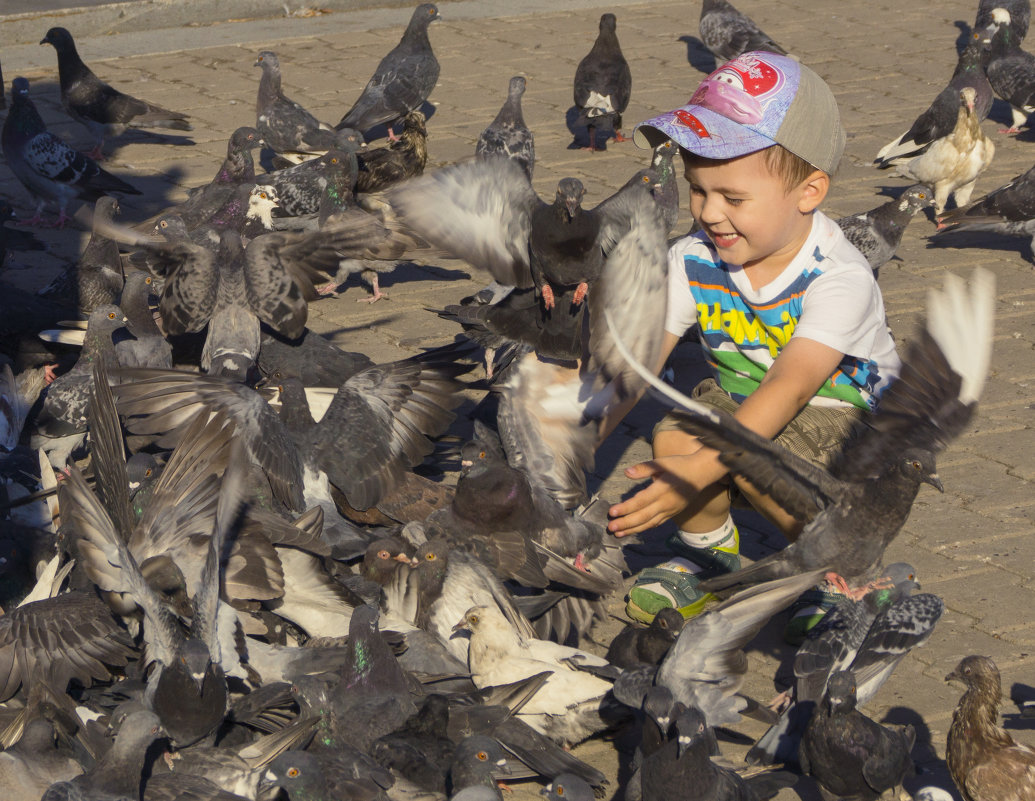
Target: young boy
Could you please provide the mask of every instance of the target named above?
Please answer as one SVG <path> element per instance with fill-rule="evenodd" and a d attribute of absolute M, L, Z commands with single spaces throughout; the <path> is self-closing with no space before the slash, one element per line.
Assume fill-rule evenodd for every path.
<path fill-rule="evenodd" d="M 690 190 L 690 209 L 703 231 L 676 241 L 669 250 L 670 285 L 664 359 L 695 322 L 714 377 L 695 388 L 695 398 L 732 412 L 742 424 L 817 463 L 826 464 L 897 372 L 900 363 L 887 328 L 881 295 L 866 260 L 845 238 L 836 224 L 816 209 L 825 198 L 846 140 L 832 92 L 814 72 L 788 57 L 753 51 L 730 61 L 704 80 L 687 105 L 642 123 L 633 136 L 641 147 L 654 146 L 669 137 L 680 146 Z M 609 529 L 617 536 L 635 534 L 673 518 L 679 529 L 668 541 L 678 558 L 641 572 L 629 595 L 628 613 L 647 622 L 664 606 L 676 606 L 687 618 L 701 611 L 710 597 L 697 589 L 697 576 L 739 568 L 739 535 L 730 515 L 731 480 L 714 451 L 704 447 L 684 428 L 679 414 L 671 413 L 655 429 L 654 460 L 626 469 L 630 479 L 652 479 L 650 486 L 611 508 Z M 739 477 L 733 482 L 752 505 L 793 540 L 802 525 Z"/>

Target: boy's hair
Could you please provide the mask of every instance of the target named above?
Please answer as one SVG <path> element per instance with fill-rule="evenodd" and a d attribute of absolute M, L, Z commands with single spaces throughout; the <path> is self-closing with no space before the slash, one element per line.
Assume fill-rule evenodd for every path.
<path fill-rule="evenodd" d="M 760 151 L 771 174 L 781 179 L 788 192 L 800 184 L 817 169 L 811 164 L 782 146 L 777 144 Z M 680 147 L 680 153 L 682 157 L 685 169 L 697 165 L 715 164 L 719 161 L 728 161 L 724 159 L 711 159 L 700 156 Z"/>

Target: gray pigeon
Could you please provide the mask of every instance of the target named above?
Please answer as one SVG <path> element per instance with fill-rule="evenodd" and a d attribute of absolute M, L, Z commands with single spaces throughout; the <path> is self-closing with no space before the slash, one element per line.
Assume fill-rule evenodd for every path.
<path fill-rule="evenodd" d="M 102 148 L 105 135 L 118 136 L 128 128 L 161 128 L 189 131 L 193 128 L 187 121 L 187 115 L 165 109 L 122 93 L 100 80 L 80 58 L 70 31 L 61 27 L 52 27 L 39 44 L 52 44 L 57 52 L 60 88 L 62 104 L 71 116 L 89 129 L 96 141 L 91 157 L 99 160 L 103 158 Z"/>
<path fill-rule="evenodd" d="M 651 159 L 650 168 L 658 176 L 658 185 L 652 189 L 651 193 L 661 210 L 666 236 L 670 234 L 674 228 L 678 219 L 680 198 L 679 193 L 679 183 L 681 176 L 676 167 L 674 159 L 678 152 L 678 147 L 670 138 L 666 140 L 654 148 Z"/>
<path fill-rule="evenodd" d="M 746 475 L 798 519 L 808 522 L 796 541 L 783 550 L 765 557 L 746 568 L 700 582 L 705 592 L 821 568 L 847 594 L 853 594 L 853 586 L 872 580 L 887 546 L 905 523 L 922 482 L 941 489 L 934 458 L 965 428 L 975 410 L 991 356 L 995 292 L 992 274 L 978 269 L 969 288 L 958 277 L 946 274 L 944 290 L 929 295 L 926 329 L 908 345 L 899 378 L 888 387 L 866 430 L 849 444 L 830 472 L 811 464 L 738 424 L 731 415 L 716 412 L 674 391 L 641 366 L 638 371 L 655 389 L 691 412 L 703 443 L 719 451 L 721 462 L 735 474 Z"/>
<path fill-rule="evenodd" d="M 598 150 L 596 133 L 599 129 L 606 136 L 613 132 L 616 143 L 629 140 L 621 134 L 622 116 L 629 103 L 632 83 L 631 70 L 621 51 L 616 32 L 616 16 L 611 13 L 604 13 L 600 19 L 598 36 L 591 50 L 580 62 L 576 70 L 574 81 L 574 100 L 578 115 L 576 125 L 586 125 L 588 133 L 588 150 L 594 151 Z"/>
<path fill-rule="evenodd" d="M 324 152 L 335 146 L 336 134 L 331 127 L 320 122 L 302 106 L 283 95 L 281 83 L 281 70 L 278 57 L 274 52 L 266 50 L 259 53 L 255 65 L 262 68 L 256 108 L 257 121 L 256 127 L 266 144 L 277 152 Z"/>
<path fill-rule="evenodd" d="M 988 117 L 993 101 L 993 93 L 986 70 L 991 55 L 989 47 L 982 40 L 985 35 L 982 29 L 976 29 L 973 39 L 960 55 L 956 68 L 947 87 L 940 92 L 930 106 L 915 120 L 910 129 L 882 148 L 873 162 L 877 167 L 884 168 L 899 164 L 904 164 L 927 150 L 934 141 L 950 134 L 956 125 L 960 90 L 968 86 L 975 90 L 975 114 L 980 122 Z"/>
<path fill-rule="evenodd" d="M 592 801 L 595 797 L 593 789 L 587 782 L 580 777 L 570 773 L 565 773 L 557 776 L 541 790 L 540 794 L 553 801 Z"/>
<path fill-rule="evenodd" d="M 55 744 L 55 727 L 45 718 L 34 718 L 27 723 L 21 736 L 16 743 L 0 752 L 0 783 L 5 789 L 5 801 L 38 801 L 50 785 L 59 781 L 69 781 L 82 773 L 82 767 L 63 749 Z"/>
<path fill-rule="evenodd" d="M 164 737 L 165 733 L 157 716 L 150 711 L 140 710 L 129 714 L 124 720 L 109 751 L 87 772 L 68 781 L 54 784 L 43 795 L 41 801 L 119 801 L 138 798 L 149 745 L 155 741 Z"/>
<path fill-rule="evenodd" d="M 1011 125 L 1005 129 L 1000 129 L 1000 133 L 1018 133 L 1021 125 L 1026 122 L 1029 114 L 1035 110 L 1035 56 L 1021 49 L 1020 42 L 1011 27 L 1012 16 L 1000 7 L 993 11 L 994 24 L 987 29 L 986 39 L 991 54 L 986 69 L 989 82 L 996 95 L 1010 103 L 1012 118 Z"/>
<path fill-rule="evenodd" d="M 127 326 L 133 338 L 117 341 L 115 348 L 118 364 L 123 367 L 161 368 L 166 369 L 172 368 L 173 364 L 171 347 L 158 327 L 151 309 L 151 298 L 154 297 L 156 302 L 161 290 L 157 288 L 158 281 L 150 274 L 139 271 L 131 271 L 127 276 L 120 303 L 120 307 L 127 319 Z"/>
<path fill-rule="evenodd" d="M 857 801 L 872 801 L 884 797 L 895 797 L 894 790 L 901 787 L 904 778 L 914 775 L 914 766 L 910 753 L 915 741 L 913 726 L 886 727 L 870 719 L 857 709 L 856 676 L 852 670 L 836 671 L 831 676 L 820 706 L 810 719 L 801 743 L 800 760 L 803 771 L 813 777 L 820 786 L 824 798 Z"/>
<path fill-rule="evenodd" d="M 756 23 L 725 0 L 703 0 L 699 24 L 699 30 L 702 41 L 720 64 L 735 58 L 743 53 L 751 51 L 764 51 L 787 55 L 786 51 L 759 28 Z"/>
<path fill-rule="evenodd" d="M 441 17 L 435 3 L 423 3 L 416 8 L 400 41 L 381 61 L 360 96 L 335 127 L 336 129 L 351 128 L 366 134 L 370 129 L 380 124 L 391 125 L 422 105 L 430 95 L 439 77 L 440 66 L 432 50 L 428 35 L 428 25 Z M 389 128 L 390 139 L 395 137 Z"/>
<path fill-rule="evenodd" d="M 938 235 L 954 231 L 993 231 L 1009 235 L 1020 235 L 1032 238 L 1031 246 L 1035 260 L 1035 166 L 1028 171 L 976 201 L 961 208 L 955 209 L 938 217 Z"/>
<path fill-rule="evenodd" d="M 932 204 L 934 195 L 932 188 L 923 184 L 917 184 L 906 189 L 899 197 L 861 214 L 845 216 L 836 221 L 846 237 L 865 257 L 876 277 L 880 268 L 893 257 L 909 222 L 918 212 Z"/>
<path fill-rule="evenodd" d="M 523 118 L 521 103 L 521 99 L 526 89 L 526 77 L 514 76 L 510 80 L 507 98 L 496 117 L 480 135 L 476 147 L 476 154 L 479 158 L 502 156 L 515 160 L 525 171 L 531 181 L 535 162 L 534 139 Z"/>
<path fill-rule="evenodd" d="M 29 83 L 24 77 L 16 77 L 12 83 L 12 105 L 6 117 L 0 137 L 3 153 L 10 169 L 37 201 L 35 215 L 26 224 L 41 224 L 43 206 L 49 201 L 56 203 L 60 211 L 55 226 L 62 227 L 70 218 L 67 214 L 68 203 L 77 198 L 93 200 L 107 193 L 142 194 L 138 190 L 102 169 L 96 162 L 75 150 L 49 131 L 29 97 Z"/>
<path fill-rule="evenodd" d="M 793 763 L 797 761 L 801 735 L 834 672 L 849 668 L 855 671 L 858 703 L 865 704 L 873 698 L 901 660 L 914 648 L 924 645 L 931 636 L 944 608 L 942 601 L 932 594 L 909 595 L 917 586 L 911 566 L 896 562 L 883 572 L 893 586 L 872 591 L 859 601 L 844 598 L 809 633 L 795 657 L 794 670 L 797 681 L 790 692 L 791 704 L 781 715 L 780 720 L 763 735 L 749 751 L 745 759 L 752 764 Z"/>
<path fill-rule="evenodd" d="M 350 197 L 355 184 L 358 167 L 355 149 L 348 152 L 338 149 L 330 149 L 321 156 L 291 167 L 269 173 L 261 177 L 262 183 L 272 187 L 281 211 L 287 216 L 299 216 L 319 212 L 325 186 L 347 186 Z"/>

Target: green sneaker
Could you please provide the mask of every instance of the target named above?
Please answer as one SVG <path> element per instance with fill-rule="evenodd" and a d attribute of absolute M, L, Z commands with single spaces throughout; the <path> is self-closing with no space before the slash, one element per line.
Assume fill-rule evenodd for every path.
<path fill-rule="evenodd" d="M 845 596 L 839 593 L 821 590 L 817 587 L 803 593 L 794 603 L 791 607 L 791 617 L 786 624 L 783 635 L 785 642 L 796 647 L 801 645 L 808 634 L 825 616 L 828 612 L 842 600 Z"/>
<path fill-rule="evenodd" d="M 739 533 L 735 528 L 730 537 L 715 547 L 695 548 L 688 545 L 675 533 L 668 538 L 667 544 L 679 557 L 640 571 L 629 593 L 626 611 L 631 618 L 649 624 L 660 609 L 674 606 L 686 620 L 700 614 L 711 601 L 716 600 L 715 595 L 698 590 L 699 581 L 704 578 L 739 569 Z"/>

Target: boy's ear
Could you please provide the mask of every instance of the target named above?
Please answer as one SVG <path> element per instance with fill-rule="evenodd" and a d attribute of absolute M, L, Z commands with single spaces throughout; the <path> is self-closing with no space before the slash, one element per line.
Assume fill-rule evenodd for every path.
<path fill-rule="evenodd" d="M 799 186 L 798 211 L 803 214 L 809 214 L 821 204 L 830 188 L 830 175 L 820 170 L 814 170 Z"/>

